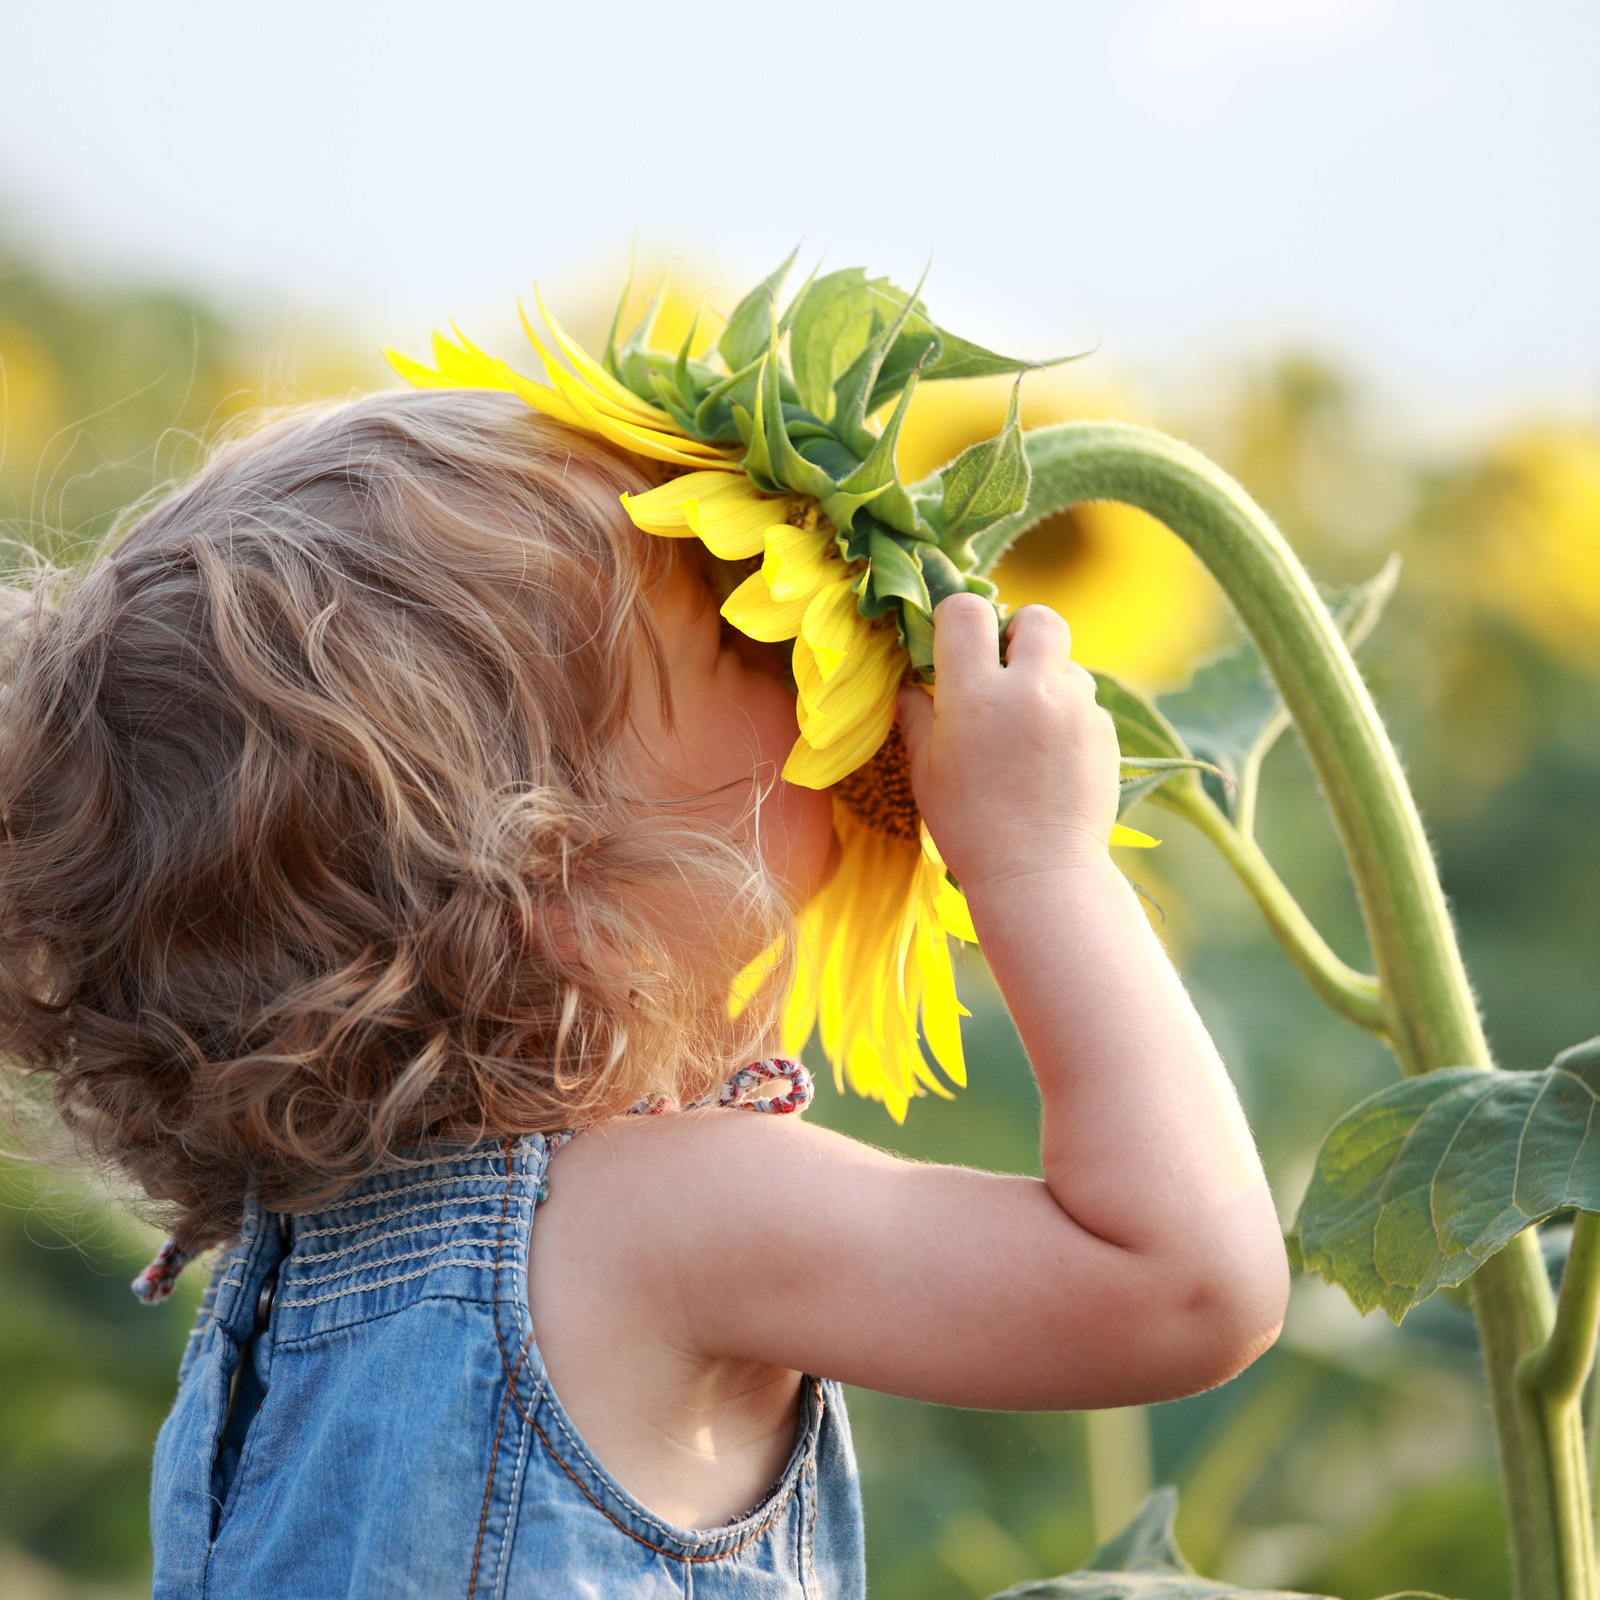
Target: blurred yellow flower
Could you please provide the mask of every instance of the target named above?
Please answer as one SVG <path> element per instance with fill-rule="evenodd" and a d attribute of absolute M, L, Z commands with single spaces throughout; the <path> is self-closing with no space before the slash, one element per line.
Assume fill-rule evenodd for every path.
<path fill-rule="evenodd" d="M 49 350 L 25 328 L 13 322 L 0 323 L 0 469 L 20 483 L 31 477 L 52 436 L 63 426 L 66 420 L 63 379 Z"/>
<path fill-rule="evenodd" d="M 1483 607 L 1509 617 L 1556 654 L 1579 667 L 1600 668 L 1600 435 L 1573 427 L 1525 433 L 1499 446 L 1469 503 L 1455 576 Z"/>
<path fill-rule="evenodd" d="M 1223 602 L 1198 561 L 1172 533 L 1147 514 L 1124 505 L 1095 502 L 1048 519 L 1023 537 L 992 573 L 1004 601 L 1011 606 L 1042 602 L 1062 613 L 1072 628 L 1074 658 L 1148 688 L 1184 677 L 1194 661 L 1221 638 L 1225 617 Z M 899 459 L 903 476 L 912 481 L 934 470 L 965 447 L 998 431 L 1011 390 L 1004 379 L 923 386 L 914 397 L 900 440 Z M 1107 418 L 1143 420 L 1127 397 L 1110 388 L 1090 389 L 1074 371 L 1030 374 L 1022 390 L 1022 422 L 1029 428 L 1062 421 Z"/>

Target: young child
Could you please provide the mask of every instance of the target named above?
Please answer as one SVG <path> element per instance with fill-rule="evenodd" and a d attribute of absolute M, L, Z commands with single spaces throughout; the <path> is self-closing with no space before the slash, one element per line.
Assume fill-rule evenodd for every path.
<path fill-rule="evenodd" d="M 769 652 L 725 633 L 690 542 L 655 541 L 629 525 L 618 499 L 653 482 L 639 462 L 495 393 L 387 393 L 283 420 L 224 452 L 52 600 L 47 587 L 11 616 L 0 732 L 0 1019 L 7 1058 L 49 1081 L 67 1126 L 174 1218 L 181 1254 L 221 1246 L 154 1463 L 155 1594 L 165 1600 L 428 1596 L 850 1596 L 864 1593 L 861 1512 L 841 1382 L 956 1406 L 1045 1409 L 1120 1406 L 1190 1393 L 1228 1378 L 1272 1343 L 1288 1284 L 1278 1227 L 1250 1136 L 1217 1054 L 1106 846 L 1117 807 L 1117 741 L 1055 613 L 1028 606 L 1010 622 L 1003 661 L 986 601 L 958 594 L 936 613 L 937 695 L 902 690 L 900 714 L 919 810 L 959 885 L 1039 1079 L 1044 1181 L 903 1161 L 801 1120 L 717 1105 L 765 1078 L 788 1086 L 757 1105 L 781 1111 L 806 1098 L 805 1070 L 771 1057 L 787 968 L 730 1021 L 730 982 L 828 878 L 835 854 L 829 795 L 775 780 L 796 734 L 795 694 Z"/>

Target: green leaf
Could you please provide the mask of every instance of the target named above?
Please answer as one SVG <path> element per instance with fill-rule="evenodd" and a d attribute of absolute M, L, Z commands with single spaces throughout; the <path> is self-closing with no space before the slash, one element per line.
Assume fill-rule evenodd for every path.
<path fill-rule="evenodd" d="M 1159 697 L 1158 706 L 1191 750 L 1211 761 L 1226 777 L 1224 804 L 1236 794 L 1239 774 L 1250 754 L 1282 712 L 1282 701 L 1253 643 L 1246 641 L 1197 667 L 1187 688 Z"/>
<path fill-rule="evenodd" d="M 718 349 L 731 371 L 736 373 L 749 366 L 769 347 L 777 297 L 798 253 L 798 246 L 780 266 L 739 302 L 718 341 Z"/>
<path fill-rule="evenodd" d="M 1081 1569 L 1057 1578 L 1019 1584 L 994 1596 L 990 1600 L 1229 1600 L 1229 1596 L 1242 1600 L 1287 1600 L 1286 1591 L 1245 1590 L 1238 1586 L 1197 1576 L 1179 1551 L 1172 1531 L 1177 1509 L 1177 1491 L 1169 1486 L 1156 1489 L 1127 1528 L 1096 1550 Z"/>
<path fill-rule="evenodd" d="M 970 542 L 973 536 L 997 521 L 1020 510 L 1026 503 L 1031 476 L 1020 427 L 1020 385 L 1013 389 L 1004 427 L 994 438 L 969 447 L 940 473 L 943 489 L 937 524 L 942 548 L 959 566 L 970 566 Z"/>
<path fill-rule="evenodd" d="M 790 331 L 789 360 L 802 404 L 824 422 L 833 420 L 835 410 L 834 384 L 867 348 L 879 326 L 878 299 L 861 268 L 848 268 L 826 275 L 810 285 L 796 309 Z"/>
<path fill-rule="evenodd" d="M 1336 1124 L 1325 1140 L 1292 1233 L 1305 1266 L 1344 1288 L 1362 1312 L 1381 1305 L 1395 1321 L 1439 1288 L 1458 1285 L 1525 1228 L 1565 1208 L 1600 1215 L 1600 1038 L 1566 1050 L 1540 1073 L 1467 1068 L 1443 1069 L 1391 1086 L 1361 1102 Z"/>
<path fill-rule="evenodd" d="M 1108 673 L 1094 671 L 1097 702 L 1112 716 L 1124 760 L 1189 760 L 1193 755 L 1154 702 Z"/>
<path fill-rule="evenodd" d="M 1192 751 L 1213 763 L 1225 780 L 1212 786 L 1214 796 L 1231 815 L 1238 795 L 1238 778 L 1248 764 L 1259 761 L 1288 724 L 1281 699 L 1253 642 L 1244 640 L 1197 667 L 1187 688 L 1159 697 L 1158 705 Z M 1394 554 L 1372 578 L 1347 590 L 1324 586 L 1318 589 L 1349 648 L 1354 651 L 1372 631 L 1397 584 L 1400 562 Z"/>
<path fill-rule="evenodd" d="M 874 596 L 880 600 L 895 597 L 905 601 L 930 615 L 933 605 L 916 556 L 889 532 L 874 528 L 869 539 L 870 583 Z"/>
<path fill-rule="evenodd" d="M 1137 801 L 1144 798 L 1172 778 L 1184 772 L 1196 772 L 1217 776 L 1216 770 L 1211 764 L 1197 759 L 1174 759 L 1123 760 L 1120 764 L 1119 783 L 1119 816 Z"/>

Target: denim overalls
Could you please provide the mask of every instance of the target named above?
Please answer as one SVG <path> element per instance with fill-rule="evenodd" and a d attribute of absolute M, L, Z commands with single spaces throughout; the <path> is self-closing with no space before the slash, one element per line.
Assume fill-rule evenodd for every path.
<path fill-rule="evenodd" d="M 550 1386 L 533 1333 L 525 1278 L 531 1226 L 551 1149 L 542 1135 L 532 1135 L 373 1177 L 322 1212 L 289 1220 L 248 1205 L 239 1243 L 219 1261 L 181 1364 L 179 1396 L 156 1445 L 152 1507 L 155 1600 L 390 1600 L 406 1597 L 500 1600 L 693 1596 L 701 1600 L 824 1600 L 865 1594 L 861 1504 L 848 1424 L 837 1384 L 805 1378 L 796 1444 L 780 1482 L 747 1518 L 708 1531 L 672 1527 L 631 1497 L 591 1455 Z"/>

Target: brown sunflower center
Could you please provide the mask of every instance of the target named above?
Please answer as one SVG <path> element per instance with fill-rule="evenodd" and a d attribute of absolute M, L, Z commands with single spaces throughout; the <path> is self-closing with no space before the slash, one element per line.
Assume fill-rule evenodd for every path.
<path fill-rule="evenodd" d="M 915 844 L 919 839 L 920 815 L 912 792 L 908 753 L 898 725 L 892 725 L 888 737 L 869 761 L 841 780 L 835 787 L 835 792 L 854 816 L 870 829 L 895 839 Z"/>

